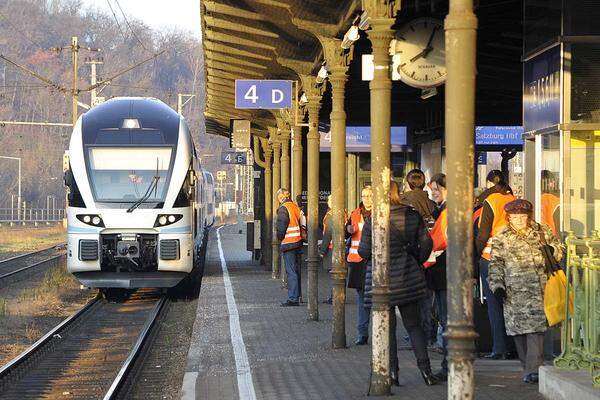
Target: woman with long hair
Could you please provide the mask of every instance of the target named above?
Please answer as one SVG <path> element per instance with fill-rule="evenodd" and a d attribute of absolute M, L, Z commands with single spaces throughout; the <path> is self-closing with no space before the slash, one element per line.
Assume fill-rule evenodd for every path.
<path fill-rule="evenodd" d="M 427 385 L 433 385 L 438 382 L 431 370 L 430 360 L 427 352 L 426 339 L 421 322 L 419 302 L 426 296 L 427 286 L 422 265 L 429 257 L 432 247 L 432 241 L 426 228 L 423 219 L 416 210 L 401 201 L 399 186 L 395 181 L 391 181 L 390 186 L 389 266 L 390 272 L 389 284 L 390 302 L 390 376 L 394 385 L 399 385 L 396 328 L 396 307 L 399 311 L 404 325 L 410 337 L 418 367 L 424 380 Z M 359 255 L 367 261 L 367 266 L 365 284 L 365 306 L 370 307 L 372 302 L 372 223 L 370 217 L 365 223 L 358 251 Z"/>

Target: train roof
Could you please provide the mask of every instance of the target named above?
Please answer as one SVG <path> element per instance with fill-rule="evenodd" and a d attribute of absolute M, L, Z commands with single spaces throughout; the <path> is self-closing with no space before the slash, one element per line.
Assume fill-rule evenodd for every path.
<path fill-rule="evenodd" d="M 158 99 L 146 97 L 118 97 L 110 100 L 93 108 L 82 116 L 82 127 L 83 143 L 89 145 L 158 145 L 162 144 L 177 145 L 181 116 L 167 105 Z"/>

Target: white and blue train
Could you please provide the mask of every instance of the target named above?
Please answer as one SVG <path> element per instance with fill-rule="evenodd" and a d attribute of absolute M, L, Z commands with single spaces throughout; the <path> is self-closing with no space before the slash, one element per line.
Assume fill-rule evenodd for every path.
<path fill-rule="evenodd" d="M 65 157 L 65 183 L 68 189 L 68 206 L 67 210 L 68 238 L 67 268 L 84 286 L 105 289 L 157 288 L 186 287 L 194 267 L 201 268 L 209 228 L 214 223 L 215 213 L 213 176 L 200 165 L 189 129 L 183 117 L 159 100 L 151 98 L 124 98 L 114 98 L 92 109 L 80 117 L 73 131 L 68 152 Z"/>

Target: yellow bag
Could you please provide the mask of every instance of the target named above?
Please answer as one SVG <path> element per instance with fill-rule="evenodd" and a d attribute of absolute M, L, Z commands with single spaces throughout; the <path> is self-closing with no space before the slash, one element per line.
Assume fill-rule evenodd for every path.
<path fill-rule="evenodd" d="M 565 318 L 566 296 L 567 280 L 563 270 L 558 270 L 550 275 L 545 286 L 544 295 L 544 309 L 549 326 L 553 326 L 562 322 Z M 572 292 L 569 301 L 569 310 L 572 311 L 573 307 L 573 299 Z"/>

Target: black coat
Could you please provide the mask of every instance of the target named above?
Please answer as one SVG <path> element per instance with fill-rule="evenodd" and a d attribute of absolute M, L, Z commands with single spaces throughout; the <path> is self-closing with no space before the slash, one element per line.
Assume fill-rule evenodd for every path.
<path fill-rule="evenodd" d="M 390 231 L 389 235 L 390 273 L 389 281 L 390 291 L 390 306 L 397 306 L 415 302 L 425 297 L 427 288 L 425 274 L 422 265 L 428 258 L 432 249 L 432 240 L 419 213 L 414 209 L 406 205 L 392 205 L 390 209 Z M 365 284 L 365 305 L 370 306 L 372 301 L 372 223 L 370 218 L 365 223 L 361 240 L 358 251 L 360 256 L 367 261 Z"/>

